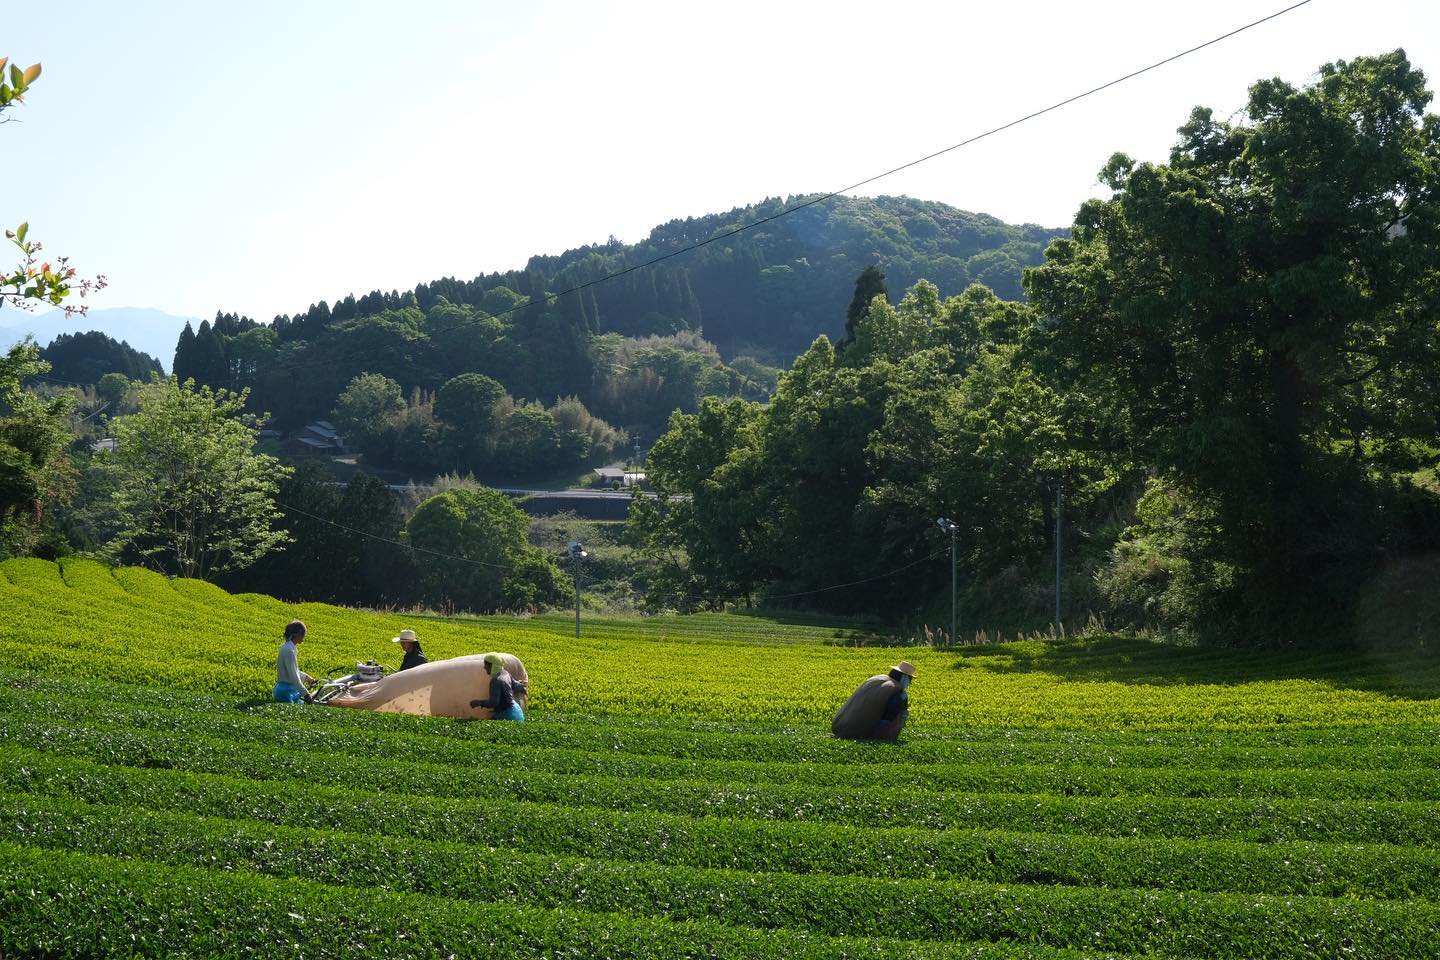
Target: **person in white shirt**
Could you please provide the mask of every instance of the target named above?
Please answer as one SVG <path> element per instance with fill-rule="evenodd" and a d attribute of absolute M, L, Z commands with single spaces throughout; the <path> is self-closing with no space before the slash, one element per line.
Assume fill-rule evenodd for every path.
<path fill-rule="evenodd" d="M 308 629 L 302 621 L 295 620 L 285 626 L 284 639 L 277 658 L 277 681 L 273 689 L 274 701 L 284 703 L 313 702 L 313 697 L 306 691 L 306 685 L 313 684 L 315 679 L 298 669 L 297 647 L 305 638 Z"/>

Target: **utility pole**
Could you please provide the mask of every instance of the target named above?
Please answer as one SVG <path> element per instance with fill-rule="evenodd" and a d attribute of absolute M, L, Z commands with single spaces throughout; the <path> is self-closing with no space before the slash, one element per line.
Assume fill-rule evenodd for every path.
<path fill-rule="evenodd" d="M 581 561 L 588 555 L 579 541 L 571 541 L 569 545 L 569 554 L 574 563 L 573 573 L 575 584 L 575 637 L 579 638 L 581 634 L 581 576 L 582 570 Z"/>
<path fill-rule="evenodd" d="M 1055 620 L 1057 636 L 1061 628 L 1061 614 L 1062 596 L 1061 592 L 1062 548 L 1062 521 L 1063 499 L 1063 484 L 1061 479 L 1056 477 L 1055 532 Z"/>
<path fill-rule="evenodd" d="M 956 541 L 957 525 L 947 518 L 943 517 L 937 519 L 937 526 L 950 534 L 950 548 L 952 572 L 952 595 L 951 644 L 958 644 L 957 591 Z"/>

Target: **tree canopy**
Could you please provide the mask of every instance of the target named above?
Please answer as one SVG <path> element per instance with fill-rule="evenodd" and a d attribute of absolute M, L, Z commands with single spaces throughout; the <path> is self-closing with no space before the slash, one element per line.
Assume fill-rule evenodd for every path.
<path fill-rule="evenodd" d="M 118 448 L 114 455 L 119 484 L 112 497 L 125 525 L 110 548 L 148 559 L 174 575 L 204 578 L 210 573 L 246 567 L 285 542 L 287 533 L 277 525 L 282 518 L 274 503 L 278 485 L 290 472 L 272 457 L 253 451 L 258 431 L 254 417 L 244 412 L 245 396 L 179 382 L 172 378 L 153 381 L 141 388 L 138 412 L 113 422 Z"/>
<path fill-rule="evenodd" d="M 147 381 L 154 375 L 163 375 L 163 368 L 158 360 L 134 349 L 127 342 L 117 341 L 99 330 L 73 334 L 61 334 L 54 338 L 49 345 L 40 351 L 40 357 L 51 365 L 50 375 L 54 378 L 84 385 L 96 385 L 107 374 L 119 374 L 129 380 Z"/>
<path fill-rule="evenodd" d="M 1212 529 L 1188 542 L 1216 572 L 1195 588 L 1213 594 L 1207 606 L 1269 631 L 1319 629 L 1337 613 L 1357 574 L 1412 545 L 1413 498 L 1405 494 L 1409 472 L 1434 461 L 1440 424 L 1434 399 L 1440 384 L 1437 266 L 1440 262 L 1440 118 L 1424 113 L 1430 97 L 1421 74 L 1399 52 L 1326 65 L 1315 83 L 1301 89 L 1271 79 L 1254 85 L 1241 122 L 1220 121 L 1207 109 L 1194 110 L 1166 164 L 1138 163 L 1117 154 L 1101 174 L 1113 194 L 1082 207 L 1071 238 L 1056 241 L 1025 282 L 1042 320 L 1030 339 L 1030 357 L 1056 389 L 1095 398 L 1112 445 L 1105 453 L 1115 462 L 1146 466 L 1183 490 L 1190 504 L 1179 514 Z"/>
<path fill-rule="evenodd" d="M 1044 242 L 1065 231 L 1009 226 L 993 218 L 907 198 L 832 198 L 760 228 L 702 247 L 680 260 L 639 268 L 642 262 L 771 215 L 784 205 L 779 198 L 721 214 L 661 225 L 642 243 L 629 246 L 613 242 L 531 259 L 526 268 L 459 281 L 447 277 L 404 291 L 378 291 L 317 304 L 258 328 L 254 320 L 225 313 L 181 333 L 175 356 L 175 375 L 231 390 L 251 387 L 253 401 L 293 427 L 326 413 L 354 376 L 376 372 L 397 382 L 406 397 L 415 389 L 433 393 L 459 375 L 482 375 L 499 382 L 516 401 L 547 404 L 571 395 L 608 424 L 654 435 L 674 409 L 693 414 L 704 396 L 742 396 L 760 401 L 773 382 L 750 373 L 784 365 L 822 332 L 836 338 L 847 326 L 843 287 L 867 263 L 908 286 L 923 275 L 951 289 L 960 289 L 979 276 L 1004 296 L 1018 296 L 1022 269 L 1038 262 Z M 623 276 L 604 283 L 590 283 L 613 272 Z"/>
<path fill-rule="evenodd" d="M 630 534 L 674 603 L 760 598 L 843 611 L 870 610 L 898 619 L 933 610 L 947 550 L 934 518 L 955 518 L 964 603 L 996 625 L 1040 627 L 1053 618 L 1045 555 L 1054 553 L 1054 523 L 1072 546 L 1064 587 L 1072 607 L 1126 623 L 1236 643 L 1352 638 L 1360 601 L 1392 572 L 1440 548 L 1440 206 L 1440 128 L 1421 74 L 1398 52 L 1326 65 L 1304 88 L 1269 79 L 1253 85 L 1245 114 L 1224 122 L 1202 107 L 1192 113 L 1166 163 L 1139 163 L 1117 154 L 1101 173 L 1112 195 L 1090 201 L 1024 279 L 1029 303 L 1006 300 L 978 284 L 947 298 L 934 283 L 916 282 L 892 305 L 872 273 L 859 275 L 841 350 L 822 337 L 781 378 L 768 406 L 708 400 L 696 415 L 676 415 L 652 451 L 649 471 L 663 497 L 633 510 Z M 1054 515 L 1056 484 L 1063 490 L 1062 516 Z"/>
<path fill-rule="evenodd" d="M 422 503 L 408 522 L 408 537 L 416 552 L 422 596 L 435 607 L 480 611 L 529 609 L 553 601 L 562 594 L 564 578 L 551 560 L 527 545 L 525 514 L 506 496 L 490 488 L 455 488 L 439 494 Z"/>

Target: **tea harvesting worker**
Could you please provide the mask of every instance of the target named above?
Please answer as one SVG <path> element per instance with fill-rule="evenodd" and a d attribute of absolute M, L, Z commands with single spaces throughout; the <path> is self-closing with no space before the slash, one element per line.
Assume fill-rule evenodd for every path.
<path fill-rule="evenodd" d="M 302 621 L 295 620 L 287 624 L 283 633 L 284 639 L 277 658 L 277 681 L 273 689 L 274 702 L 286 703 L 313 702 L 312 696 L 307 692 L 305 685 L 314 683 L 314 678 L 298 669 L 297 648 L 305 638 L 308 629 Z"/>
<path fill-rule="evenodd" d="M 839 738 L 852 739 L 896 741 L 908 718 L 908 688 L 915 675 L 915 667 L 908 661 L 902 661 L 884 674 L 873 676 L 862 682 L 832 720 L 832 735 Z"/>
<path fill-rule="evenodd" d="M 488 708 L 494 710 L 492 719 L 524 722 L 524 712 L 515 700 L 512 677 L 505 667 L 504 659 L 500 653 L 487 653 L 483 659 L 489 679 L 489 694 L 487 698 L 470 700 L 471 708 Z"/>
<path fill-rule="evenodd" d="M 400 631 L 399 636 L 392 638 L 392 642 L 401 644 L 404 654 L 399 670 L 401 671 L 427 663 L 428 659 L 422 652 L 415 630 L 405 629 Z"/>

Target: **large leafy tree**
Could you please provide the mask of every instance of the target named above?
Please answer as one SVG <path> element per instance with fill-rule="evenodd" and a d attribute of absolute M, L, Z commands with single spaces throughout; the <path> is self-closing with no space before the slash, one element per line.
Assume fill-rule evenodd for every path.
<path fill-rule="evenodd" d="M 1188 539 L 1227 572 L 1210 587 L 1229 594 L 1236 627 L 1272 635 L 1302 632 L 1334 617 L 1347 584 L 1395 551 L 1414 546 L 1415 527 L 1391 518 L 1415 507 L 1403 475 L 1435 455 L 1440 343 L 1440 118 L 1423 112 L 1431 99 L 1422 75 L 1400 52 L 1323 66 L 1316 82 L 1300 89 L 1275 79 L 1252 86 L 1245 116 L 1232 124 L 1195 109 L 1166 164 L 1138 164 L 1119 154 L 1101 172 L 1113 195 L 1082 206 L 1070 239 L 1053 242 L 1044 265 L 1027 272 L 1026 287 L 1043 318 L 1029 339 L 1035 363 L 1061 391 L 1079 391 L 1096 401 L 1113 435 L 1113 457 L 1153 468 L 1197 501 L 1190 515 L 1206 517 L 1212 533 Z"/>
<path fill-rule="evenodd" d="M 482 470 L 488 465 L 489 455 L 495 444 L 496 406 L 508 396 L 505 389 L 497 380 L 480 373 L 465 373 L 448 380 L 437 393 L 434 405 L 434 417 L 445 426 L 446 447 L 453 455 L 456 469 Z"/>
<path fill-rule="evenodd" d="M 865 267 L 856 279 L 854 294 L 847 310 L 844 333 L 836 346 L 843 349 L 854 337 L 857 324 L 863 319 L 870 310 L 873 300 L 878 296 L 888 301 L 888 289 L 885 282 L 885 274 L 883 268 L 873 264 Z"/>
<path fill-rule="evenodd" d="M 114 422 L 118 484 L 112 498 L 126 522 L 111 547 L 126 549 L 177 575 L 202 578 L 214 572 L 244 568 L 287 540 L 286 532 L 276 526 L 281 517 L 274 501 L 279 484 L 291 472 L 272 457 L 253 451 L 258 433 L 257 418 L 244 412 L 246 394 L 195 386 L 191 380 L 181 385 L 173 378 L 153 381 L 140 390 L 139 411 Z"/>
<path fill-rule="evenodd" d="M 404 528 L 398 497 L 380 480 L 362 473 L 354 476 L 344 487 L 337 485 L 326 466 L 313 458 L 299 464 L 292 475 L 281 483 L 279 493 L 292 542 L 282 551 L 272 551 L 242 572 L 225 576 L 220 582 L 230 590 L 251 590 L 291 600 L 371 604 L 412 602 L 413 570 L 411 552 L 398 545 Z"/>
<path fill-rule="evenodd" d="M 22 388 L 25 378 L 49 371 L 49 364 L 39 360 L 34 342 L 27 338 L 0 357 L 0 546 L 8 552 L 25 553 L 31 546 L 47 505 L 65 502 L 72 488 L 74 472 L 65 451 L 71 435 L 67 416 L 73 404 L 68 393 L 45 401 Z"/>
<path fill-rule="evenodd" d="M 400 385 L 386 376 L 376 373 L 363 373 L 353 379 L 337 399 L 332 415 L 336 425 L 349 444 L 370 458 L 385 460 L 390 452 L 387 448 L 393 431 L 392 421 L 407 408 Z"/>
<path fill-rule="evenodd" d="M 0 357 L 0 547 L 9 552 L 26 552 L 32 546 L 47 504 L 64 501 L 72 485 L 73 472 L 64 448 L 70 434 L 66 418 L 71 403 L 64 397 L 43 401 L 23 390 L 24 379 L 49 372 L 50 364 L 39 358 L 39 347 L 27 337 Z M 19 251 L 20 261 L 12 268 L 0 268 L 0 308 L 11 306 L 28 309 L 39 303 L 62 307 L 68 316 L 75 309 L 66 299 L 75 291 L 83 295 L 105 285 L 103 276 L 93 281 L 78 280 L 64 258 L 42 260 L 42 244 L 31 236 L 26 222 L 14 229 L 5 231 L 6 239 Z M 23 68 L 0 56 L 0 116 L 20 102 L 42 71 L 39 63 Z"/>
<path fill-rule="evenodd" d="M 489 488 L 470 489 L 456 488 L 434 496 L 420 505 L 408 523 L 409 540 L 417 552 L 416 561 L 422 598 L 432 606 L 481 612 L 502 609 L 526 609 L 541 605 L 562 596 L 563 576 L 553 562 L 527 545 L 527 517 L 506 495 Z"/>
<path fill-rule="evenodd" d="M 757 429 L 765 416 L 762 408 L 745 400 L 713 398 L 704 399 L 697 414 L 673 413 L 669 430 L 655 443 L 647 459 L 647 480 L 657 495 L 637 497 L 631 505 L 625 536 L 639 550 L 649 604 L 688 610 L 700 605 L 718 607 L 728 600 L 749 597 L 775 572 L 764 559 L 769 545 L 769 497 L 755 487 L 768 473 L 759 455 Z"/>

